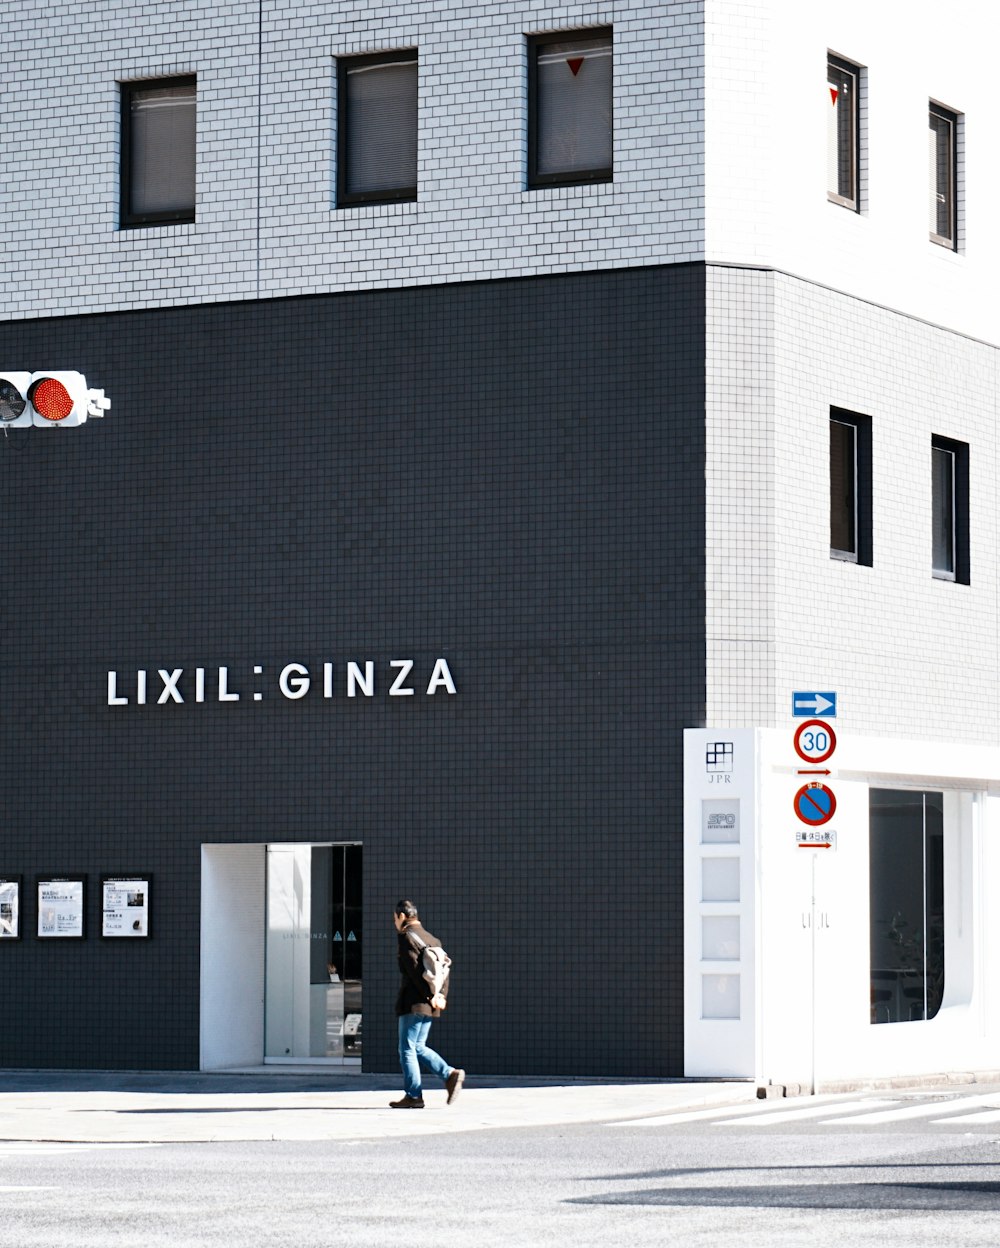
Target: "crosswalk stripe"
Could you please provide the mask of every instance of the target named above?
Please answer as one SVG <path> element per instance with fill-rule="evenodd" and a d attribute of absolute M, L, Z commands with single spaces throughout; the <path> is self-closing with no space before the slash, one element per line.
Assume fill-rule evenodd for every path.
<path fill-rule="evenodd" d="M 1000 1109 L 966 1113 L 951 1117 L 947 1117 L 931 1120 L 936 1123 L 963 1123 L 969 1125 L 987 1124 L 985 1125 L 1000 1123 Z"/>
<path fill-rule="evenodd" d="M 731 1104 L 727 1105 L 613 1122 L 606 1125 L 613 1126 L 646 1127 L 678 1124 L 699 1121 L 706 1121 L 736 1114 L 753 1121 L 759 1121 L 762 1115 L 767 1116 L 778 1111 L 783 1102 L 760 1100 L 749 1103 L 743 1108 L 734 1108 Z M 824 1101 L 823 1112 L 834 1109 L 830 1103 L 840 1094 L 829 1093 L 809 1097 L 808 1102 L 811 1106 Z"/>
<path fill-rule="evenodd" d="M 838 1115 L 854 1114 L 879 1107 L 899 1104 L 897 1099 L 871 1099 L 843 1103 L 833 1106 L 826 1104 L 821 1105 L 805 1104 L 784 1110 L 768 1113 L 757 1118 L 736 1117 L 719 1121 L 713 1125 L 720 1126 L 742 1125 L 753 1126 L 767 1126 L 820 1117 L 833 1111 Z"/>
<path fill-rule="evenodd" d="M 998 1099 L 998 1092 L 989 1094 L 959 1098 L 949 1102 L 938 1101 L 929 1103 L 911 1104 L 893 1109 L 857 1116 L 850 1120 L 851 1125 L 873 1125 L 922 1118 L 932 1118 L 938 1115 L 947 1114 L 954 1110 L 994 1107 Z M 832 1119 L 825 1121 L 837 1121 Z"/>
<path fill-rule="evenodd" d="M 85 1142 L 1 1141 L 0 1146 L 0 1157 L 21 1157 L 63 1155 L 88 1151 L 132 1149 L 158 1147 L 155 1143 L 139 1142 Z"/>

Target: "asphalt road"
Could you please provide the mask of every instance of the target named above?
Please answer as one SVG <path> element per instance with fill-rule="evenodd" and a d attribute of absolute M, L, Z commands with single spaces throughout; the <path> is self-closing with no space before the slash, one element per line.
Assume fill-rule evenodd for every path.
<path fill-rule="evenodd" d="M 105 1248 L 109 1246 L 266 1245 L 270 1248 L 371 1248 L 412 1243 L 431 1248 L 534 1248 L 547 1244 L 586 1246 L 790 1245 L 826 1248 L 990 1246 L 1000 1244 L 1000 1129 L 997 1090 L 981 1086 L 939 1093 L 893 1092 L 711 1108 L 624 1121 L 451 1132 L 421 1137 L 139 1145 L 0 1143 L 0 1247 L 5 1248 Z"/>

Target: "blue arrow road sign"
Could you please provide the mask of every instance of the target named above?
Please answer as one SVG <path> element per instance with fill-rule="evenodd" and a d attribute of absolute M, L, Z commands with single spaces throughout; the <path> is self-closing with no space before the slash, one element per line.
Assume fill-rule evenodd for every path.
<path fill-rule="evenodd" d="M 824 717 L 831 718 L 837 716 L 837 696 L 836 692 L 795 691 L 792 696 L 793 705 L 792 714 L 796 717 Z"/>

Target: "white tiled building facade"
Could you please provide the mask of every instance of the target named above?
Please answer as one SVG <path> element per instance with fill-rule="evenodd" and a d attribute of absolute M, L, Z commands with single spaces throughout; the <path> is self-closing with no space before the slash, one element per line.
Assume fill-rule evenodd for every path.
<path fill-rule="evenodd" d="M 1000 936 L 983 900 L 1000 881 L 1000 739 L 993 707 L 998 691 L 996 543 L 1000 316 L 997 305 L 1000 102 L 991 71 L 1000 19 L 989 5 L 960 4 L 945 24 L 927 0 L 810 4 L 795 0 L 666 0 L 662 3 L 498 3 L 493 0 L 328 0 L 42 3 L 17 0 L 6 19 L 0 122 L 6 169 L 0 190 L 0 264 L 6 320 L 682 264 L 705 266 L 705 725 L 691 724 L 686 777 L 686 1062 L 688 1073 L 824 1082 L 926 1071 L 1000 1068 L 1000 989 L 987 961 Z M 878 1017 L 869 939 L 868 790 L 944 793 L 944 994 L 932 1017 L 897 1016 L 906 973 L 894 966 L 892 1018 Z M 591 29 L 613 30 L 613 179 L 527 190 L 528 36 Z M 401 49 L 418 50 L 417 199 L 337 207 L 337 58 Z M 193 224 L 119 228 L 121 84 L 184 75 L 197 77 L 197 202 Z M 797 852 L 792 697 L 795 690 L 837 691 L 839 747 L 829 764 L 840 810 L 837 850 Z M 870 560 L 830 557 L 831 409 L 870 421 Z M 967 578 L 932 575 L 932 438 L 967 448 Z M 858 97 L 857 211 L 828 198 L 828 56 L 855 67 Z M 954 247 L 929 239 L 928 108 L 954 116 Z M 705 742 L 735 744 L 739 840 L 706 842 Z M 710 898 L 703 887 L 706 860 L 738 860 L 740 883 Z M 708 982 L 726 1003 L 715 1015 L 705 1007 Z M 820 1004 L 799 1010 L 807 985 Z M 705 931 L 727 934 L 710 950 Z"/>

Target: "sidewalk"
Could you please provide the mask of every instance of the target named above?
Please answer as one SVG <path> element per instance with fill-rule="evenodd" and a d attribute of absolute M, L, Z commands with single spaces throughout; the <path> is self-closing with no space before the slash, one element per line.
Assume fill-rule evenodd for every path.
<path fill-rule="evenodd" d="M 682 1109 L 754 1101 L 755 1085 L 744 1082 L 676 1082 L 494 1078 L 469 1075 L 463 1092 L 449 1108 L 436 1080 L 425 1083 L 425 1111 L 393 1111 L 387 1103 L 401 1094 L 398 1075 L 344 1075 L 338 1072 L 255 1073 L 39 1072 L 0 1071 L 0 1142 L 49 1141 L 109 1144 L 276 1140 L 290 1141 L 393 1138 L 512 1127 L 584 1123 L 660 1114 Z"/>

